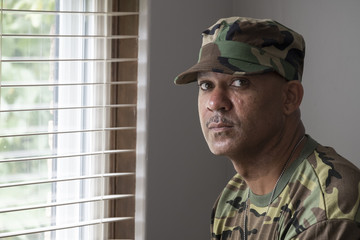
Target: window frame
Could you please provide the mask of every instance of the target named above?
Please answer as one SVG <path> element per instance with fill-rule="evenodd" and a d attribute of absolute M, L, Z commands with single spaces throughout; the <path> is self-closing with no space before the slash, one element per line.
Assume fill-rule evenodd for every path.
<path fill-rule="evenodd" d="M 137 64 L 137 73 L 138 77 L 137 84 L 137 97 L 136 110 L 137 114 L 136 123 L 136 144 L 135 159 L 136 167 L 135 175 L 131 177 L 132 174 L 125 173 L 125 176 L 130 176 L 130 181 L 133 185 L 135 197 L 134 198 L 134 216 L 126 217 L 113 217 L 119 220 L 126 219 L 135 222 L 135 226 L 133 223 L 133 230 L 132 234 L 137 239 L 144 239 L 145 233 L 144 221 L 145 217 L 145 190 L 146 156 L 146 141 L 147 97 L 147 33 L 146 0 L 139 0 L 138 9 L 140 5 L 139 15 L 142 31 L 140 31 L 138 39 L 139 43 L 138 49 L 135 50 L 142 53 L 136 58 Z M 115 62 L 117 61 L 110 56 L 109 48 L 105 49 L 108 53 L 104 60 L 106 62 Z M 121 234 L 115 224 L 114 238 L 119 238 Z M 121 39 L 121 36 L 114 36 L 113 34 L 105 35 L 111 39 Z M 107 211 L 104 205 L 104 211 L 112 213 L 116 210 L 110 207 Z M 116 194 L 118 181 L 114 181 L 114 186 L 115 192 L 112 194 Z M 130 83 L 123 82 L 125 83 L 113 83 L 120 87 Z M 108 176 L 100 176 L 100 179 L 105 183 Z M 48 227 L 47 229 L 51 231 L 56 229 L 56 227 Z M 100 223 L 96 221 L 92 222 L 88 222 L 89 225 Z M 122 198 L 118 198 L 119 204 L 123 203 Z M 106 78 L 109 77 L 109 71 L 106 71 Z M 64 167 L 67 169 L 71 167 L 71 165 L 69 165 Z M 115 132 L 120 129 L 115 126 Z M 103 235 L 107 230 L 108 229 L 103 229 Z M 140 230 L 142 236 L 137 235 Z M 125 36 L 125 38 L 133 38 L 130 36 Z M 74 226 L 66 226 L 66 228 L 71 228 Z M 105 166 L 101 164 L 101 168 L 105 168 Z M 3 8 L 1 8 L 1 13 L 3 12 Z M 52 182 L 51 178 L 48 182 Z M 135 188 L 135 180 L 137 184 Z M 118 102 L 115 99 L 115 104 Z M 0 160 L 0 163 L 5 162 Z M 3 36 L 1 33 L 1 40 Z M 2 45 L 2 39 L 0 42 Z M 100 222 L 102 222 L 106 222 L 106 220 Z M 22 231 L 25 233 L 28 231 Z M 54 204 L 55 209 L 57 208 Z M 62 181 L 67 181 L 63 179 Z"/>

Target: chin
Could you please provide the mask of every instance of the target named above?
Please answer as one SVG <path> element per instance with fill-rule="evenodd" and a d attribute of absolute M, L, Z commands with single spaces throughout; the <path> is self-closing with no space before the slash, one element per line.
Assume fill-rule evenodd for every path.
<path fill-rule="evenodd" d="M 215 135 L 207 134 L 209 135 L 205 135 L 205 139 L 208 146 L 210 150 L 214 155 L 227 156 L 231 153 L 235 151 L 237 151 L 238 148 L 241 143 L 238 138 L 238 135 L 234 136 L 228 134 L 220 135 Z"/>
<path fill-rule="evenodd" d="M 217 147 L 211 146 L 209 146 L 210 151 L 215 155 L 220 156 L 227 156 L 229 152 L 229 150 L 227 149 Z"/>

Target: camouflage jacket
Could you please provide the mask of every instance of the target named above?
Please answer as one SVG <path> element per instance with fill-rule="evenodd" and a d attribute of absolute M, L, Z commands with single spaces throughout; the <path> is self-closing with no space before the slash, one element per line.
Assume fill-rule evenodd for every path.
<path fill-rule="evenodd" d="M 360 239 L 360 212 L 359 208 L 360 196 L 360 170 L 351 163 L 337 154 L 332 148 L 322 146 L 309 137 L 299 157 L 287 169 L 278 184 L 274 194 L 272 203 L 268 206 L 272 194 L 260 196 L 250 193 L 245 182 L 238 173 L 229 182 L 216 202 L 212 215 L 211 234 L 213 240 L 243 239 L 244 233 L 244 216 L 246 212 L 247 239 L 254 240 L 284 239 L 285 240 L 306 239 L 310 240 L 329 239 L 343 240 Z M 245 206 L 251 205 L 245 212 Z M 249 200 L 247 198 L 249 192 Z"/>

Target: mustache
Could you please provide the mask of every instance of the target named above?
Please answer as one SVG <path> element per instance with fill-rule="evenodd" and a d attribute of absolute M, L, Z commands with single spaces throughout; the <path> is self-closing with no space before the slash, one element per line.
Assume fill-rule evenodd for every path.
<path fill-rule="evenodd" d="M 206 127 L 209 127 L 209 124 L 214 123 L 221 123 L 225 124 L 234 125 L 233 121 L 232 121 L 229 119 L 223 116 L 219 115 L 215 115 L 211 117 L 207 120 L 206 125 Z"/>

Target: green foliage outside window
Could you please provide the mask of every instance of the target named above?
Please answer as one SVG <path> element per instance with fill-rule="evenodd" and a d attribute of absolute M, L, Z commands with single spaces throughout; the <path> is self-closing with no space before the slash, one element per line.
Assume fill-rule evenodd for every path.
<path fill-rule="evenodd" d="M 42 132 L 47 132 L 50 128 L 54 128 L 54 114 L 51 110 L 11 112 L 6 110 L 49 107 L 56 104 L 54 87 L 40 87 L 36 86 L 28 87 L 18 86 L 6 87 L 6 85 L 27 84 L 36 84 L 56 81 L 54 63 L 25 61 L 29 60 L 38 60 L 51 59 L 56 55 L 54 38 L 46 38 L 22 37 L 27 34 L 36 35 L 48 35 L 55 34 L 57 16 L 53 14 L 46 14 L 3 11 L 1 26 L 2 35 L 1 44 L 1 70 L 0 107 L 3 112 L 0 113 L 0 160 L 51 154 L 54 148 L 52 135 L 7 136 L 11 135 Z M 37 180 L 48 178 L 51 173 L 51 160 L 45 160 L 10 162 L 0 162 L 0 185 L 13 182 Z M 37 185 L 27 185 L 18 187 L 0 188 L 1 201 L 0 209 L 22 205 L 38 204 L 51 201 L 51 184 L 41 184 Z M 0 213 L 0 233 L 12 230 L 19 230 L 34 227 L 48 226 L 51 221 L 51 214 L 44 209 L 33 211 L 18 212 L 10 213 Z M 3 0 L 3 9 L 30 10 L 55 10 L 55 0 Z M 32 239 L 28 237 L 15 237 L 10 239 Z M 20 62 L 6 62 L 6 60 L 20 60 Z M 33 219 L 28 227 L 29 219 Z M 20 36 L 6 36 L 10 34 Z"/>

